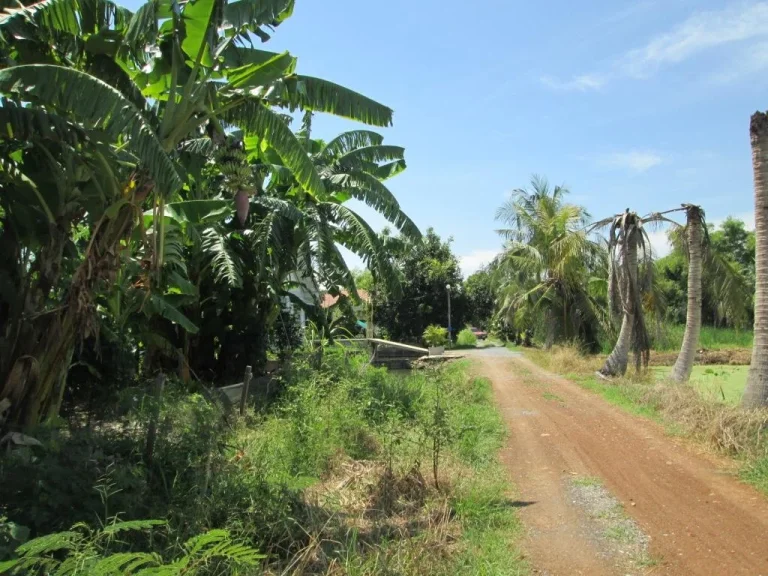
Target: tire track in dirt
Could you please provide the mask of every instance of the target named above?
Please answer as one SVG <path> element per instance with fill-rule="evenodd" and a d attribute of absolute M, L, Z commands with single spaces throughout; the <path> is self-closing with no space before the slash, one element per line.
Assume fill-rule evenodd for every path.
<path fill-rule="evenodd" d="M 693 452 L 691 447 L 666 436 L 659 424 L 625 413 L 572 382 L 542 370 L 524 358 L 487 352 L 472 354 L 480 374 L 492 380 L 494 394 L 511 435 L 501 457 L 518 485 L 522 501 L 535 502 L 519 511 L 529 533 L 523 545 L 539 573 L 556 576 L 628 574 L 627 567 L 605 553 L 604 543 L 591 532 L 585 513 L 571 502 L 565 486 L 570 475 L 598 477 L 651 539 L 650 553 L 659 563 L 631 573 L 681 575 L 768 576 L 768 502 L 761 494 L 734 479 L 717 458 Z"/>

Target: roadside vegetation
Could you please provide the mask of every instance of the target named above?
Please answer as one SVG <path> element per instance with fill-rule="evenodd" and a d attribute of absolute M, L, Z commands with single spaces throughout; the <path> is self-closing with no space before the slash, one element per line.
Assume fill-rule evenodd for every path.
<path fill-rule="evenodd" d="M 457 573 L 524 574 L 525 566 L 515 545 L 520 529 L 513 504 L 514 493 L 496 457 L 504 438 L 503 424 L 492 403 L 489 382 L 469 376 L 466 363 L 402 376 L 368 366 L 364 357 L 328 349 L 321 367 L 297 360 L 281 383 L 280 399 L 264 403 L 241 418 L 180 383 L 171 383 L 160 407 L 160 432 L 151 464 L 143 460 L 148 398 L 128 396 L 125 411 L 109 419 L 78 428 L 39 429 L 36 444 L 15 451 L 0 463 L 0 499 L 5 505 L 0 553 L 8 561 L 20 540 L 55 533 L 65 544 L 73 539 L 70 527 L 85 533 L 69 553 L 87 570 L 109 557 L 119 566 L 136 565 L 119 573 L 138 573 L 139 568 L 194 555 L 189 539 L 206 533 L 218 551 L 191 574 L 234 572 L 251 564 L 266 574 L 453 574 Z M 50 539 L 28 543 L 39 564 L 58 558 Z M 99 528 L 123 537 L 107 537 L 91 530 Z M 150 552 L 154 557 L 129 556 Z"/>

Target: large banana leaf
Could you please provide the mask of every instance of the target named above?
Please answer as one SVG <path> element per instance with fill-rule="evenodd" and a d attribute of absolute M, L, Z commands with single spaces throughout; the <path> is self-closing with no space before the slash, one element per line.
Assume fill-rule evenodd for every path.
<path fill-rule="evenodd" d="M 278 154 L 283 164 L 291 170 L 298 183 L 311 195 L 323 197 L 325 191 L 323 183 L 320 177 L 302 145 L 285 122 L 283 118 L 268 108 L 259 99 L 250 99 L 223 114 L 223 118 L 227 123 L 241 128 L 245 133 L 255 135 L 266 141 Z"/>
<path fill-rule="evenodd" d="M 16 93 L 27 100 L 56 109 L 60 114 L 68 114 L 88 128 L 101 130 L 116 142 L 126 140 L 127 147 L 137 158 L 141 167 L 148 171 L 162 194 L 171 194 L 180 188 L 182 182 L 174 164 L 149 124 L 138 109 L 116 89 L 89 74 L 65 67 L 43 64 L 17 66 L 0 70 L 0 91 Z"/>
<path fill-rule="evenodd" d="M 385 127 L 392 125 L 393 110 L 361 94 L 332 82 L 308 76 L 295 75 L 280 81 L 282 90 L 278 93 L 280 103 L 292 109 L 310 110 L 328 113 L 362 122 L 371 125 Z"/>
<path fill-rule="evenodd" d="M 320 155 L 325 158 L 336 158 L 358 148 L 370 146 L 381 145 L 383 141 L 383 136 L 376 132 L 368 130 L 355 130 L 345 132 L 337 136 L 328 142 Z"/>
<path fill-rule="evenodd" d="M 247 29 L 255 32 L 256 28 L 266 25 L 276 25 L 291 15 L 294 7 L 294 0 L 242 0 L 235 2 L 228 2 L 224 9 L 224 26 L 240 29 Z"/>
<path fill-rule="evenodd" d="M 206 44 L 209 37 L 209 30 L 216 0 L 192 0 L 186 4 L 182 13 L 185 33 L 184 39 L 181 44 L 182 51 L 188 56 L 191 61 L 196 63 L 201 55 L 200 63 L 204 66 L 209 67 L 214 63 L 210 51 L 210 47 Z"/>
<path fill-rule="evenodd" d="M 338 189 L 351 195 L 355 198 L 362 201 L 377 211 L 409 238 L 417 239 L 421 237 L 421 233 L 415 224 L 401 209 L 397 200 L 388 188 L 376 178 L 368 174 L 360 172 L 352 172 L 333 175 L 330 180 L 332 190 Z"/>

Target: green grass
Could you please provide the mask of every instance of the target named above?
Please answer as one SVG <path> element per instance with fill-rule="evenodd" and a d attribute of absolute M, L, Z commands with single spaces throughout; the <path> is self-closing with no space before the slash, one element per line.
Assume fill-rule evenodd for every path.
<path fill-rule="evenodd" d="M 752 348 L 753 334 L 751 330 L 739 330 L 728 328 L 717 328 L 710 326 L 702 326 L 699 341 L 699 347 L 709 349 L 744 348 Z M 677 351 L 681 347 L 685 325 L 669 325 L 664 328 L 664 336 L 658 339 L 654 338 L 653 348 L 658 351 Z"/>
<path fill-rule="evenodd" d="M 602 486 L 602 481 L 596 477 L 585 476 L 581 477 L 577 477 L 571 480 L 572 484 L 579 486 L 589 487 L 598 486 Z"/>
<path fill-rule="evenodd" d="M 713 397 L 734 405 L 740 402 L 745 387 L 749 366 L 713 365 L 698 365 L 693 368 L 691 379 L 692 384 L 706 397 Z M 671 373 L 672 367 L 653 367 L 652 371 L 660 378 L 665 378 Z"/>
<path fill-rule="evenodd" d="M 639 402 L 638 396 L 632 392 L 629 388 L 618 386 L 614 383 L 601 380 L 594 376 L 578 375 L 568 375 L 567 377 L 573 380 L 584 388 L 599 394 L 609 403 L 619 407 L 630 413 L 659 421 L 660 416 L 657 410 L 653 407 Z"/>
<path fill-rule="evenodd" d="M 547 400 L 553 401 L 561 404 L 565 404 L 565 402 L 561 397 L 556 394 L 549 392 L 544 392 L 543 394 L 543 398 Z"/>
<path fill-rule="evenodd" d="M 704 325 L 701 329 L 698 347 L 713 350 L 743 348 L 751 348 L 753 341 L 753 332 L 747 329 L 742 330 L 730 328 L 718 328 Z M 649 327 L 651 338 L 651 348 L 658 352 L 678 352 L 681 346 L 685 329 L 684 325 L 667 324 L 663 327 L 660 336 L 656 334 L 654 328 Z M 611 352 L 615 343 L 615 340 L 605 340 L 601 342 L 601 352 L 607 354 Z"/>

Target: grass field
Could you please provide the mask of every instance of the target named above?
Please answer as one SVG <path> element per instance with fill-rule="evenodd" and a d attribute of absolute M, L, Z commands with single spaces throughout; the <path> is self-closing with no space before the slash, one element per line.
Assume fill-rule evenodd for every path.
<path fill-rule="evenodd" d="M 740 401 L 745 387 L 749 366 L 710 365 L 708 366 L 694 366 L 691 378 L 693 385 L 703 394 L 735 405 Z M 671 373 L 672 367 L 653 367 L 652 371 L 660 378 L 665 377 Z"/>
<path fill-rule="evenodd" d="M 753 334 L 751 330 L 739 330 L 728 328 L 717 328 L 710 326 L 702 326 L 699 341 L 699 347 L 709 349 L 744 348 L 751 348 L 753 341 Z M 653 349 L 660 351 L 672 351 L 679 350 L 682 342 L 685 325 L 666 325 L 660 338 L 653 337 Z"/>

